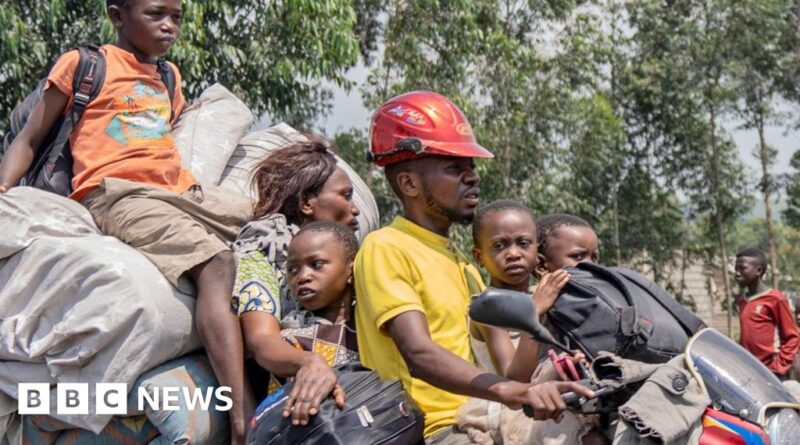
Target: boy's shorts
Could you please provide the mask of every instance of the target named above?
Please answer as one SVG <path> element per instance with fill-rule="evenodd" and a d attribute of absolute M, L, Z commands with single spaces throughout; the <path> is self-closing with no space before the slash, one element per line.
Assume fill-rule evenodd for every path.
<path fill-rule="evenodd" d="M 253 207 L 249 198 L 234 191 L 213 187 L 194 186 L 184 193 L 179 194 L 151 186 L 117 178 L 105 178 L 99 188 L 88 193 L 82 201 L 83 205 L 88 208 L 99 228 L 107 235 L 116 237 L 135 248 L 155 264 L 172 284 L 185 292 L 192 291 L 186 282 L 179 283 L 179 279 L 184 273 L 229 249 L 229 245 L 236 237 L 241 227 L 251 219 Z"/>

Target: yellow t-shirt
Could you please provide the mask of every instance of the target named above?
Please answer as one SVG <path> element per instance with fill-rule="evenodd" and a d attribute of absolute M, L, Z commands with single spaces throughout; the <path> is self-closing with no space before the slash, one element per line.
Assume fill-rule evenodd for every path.
<path fill-rule="evenodd" d="M 369 234 L 364 241 L 355 261 L 356 317 L 358 344 L 362 362 L 368 367 L 376 370 L 382 379 L 399 379 L 408 394 L 425 413 L 425 437 L 455 423 L 456 410 L 466 401 L 467 397 L 450 393 L 411 376 L 404 360 L 392 339 L 382 328 L 387 321 L 407 311 L 419 311 L 426 315 L 432 340 L 442 347 L 469 362 L 474 363 L 469 340 L 468 307 L 471 295 L 481 290 L 483 286 L 479 273 L 448 239 L 425 229 L 402 217 L 397 217 L 391 225 Z"/>

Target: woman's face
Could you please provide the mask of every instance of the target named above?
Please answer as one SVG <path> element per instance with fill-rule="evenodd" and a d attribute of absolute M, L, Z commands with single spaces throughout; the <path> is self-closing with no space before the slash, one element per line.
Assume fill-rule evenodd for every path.
<path fill-rule="evenodd" d="M 353 186 L 346 172 L 337 167 L 327 180 L 319 194 L 310 198 L 303 204 L 302 211 L 306 218 L 305 222 L 318 221 L 331 221 L 352 227 L 354 231 L 359 229 L 356 217 L 361 213 L 352 200 L 353 196 Z"/>

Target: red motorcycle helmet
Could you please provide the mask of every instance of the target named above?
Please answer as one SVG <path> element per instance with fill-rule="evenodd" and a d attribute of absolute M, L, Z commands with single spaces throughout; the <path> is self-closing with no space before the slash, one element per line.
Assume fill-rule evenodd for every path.
<path fill-rule="evenodd" d="M 370 132 L 370 148 L 367 156 L 367 160 L 381 166 L 427 155 L 438 155 L 477 158 L 494 158 L 493 154 L 478 144 L 468 121 L 461 111 L 450 100 L 439 94 L 428 91 L 414 91 L 394 97 L 383 104 L 372 116 Z"/>

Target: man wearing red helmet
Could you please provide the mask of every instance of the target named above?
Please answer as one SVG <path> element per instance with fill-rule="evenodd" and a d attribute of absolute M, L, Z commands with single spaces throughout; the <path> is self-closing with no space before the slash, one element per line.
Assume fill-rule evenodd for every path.
<path fill-rule="evenodd" d="M 470 443 L 468 437 L 454 428 L 456 410 L 471 396 L 500 402 L 517 409 L 526 404 L 533 406 L 536 419 L 556 418 L 566 408 L 559 393 L 572 390 L 591 397 L 591 392 L 575 383 L 553 382 L 537 385 L 514 382 L 477 368 L 470 348 L 467 312 L 470 296 L 480 291 L 483 286 L 479 273 L 449 240 L 449 230 L 453 223 L 470 223 L 478 204 L 480 179 L 475 171 L 474 158 L 493 158 L 492 154 L 478 144 L 463 113 L 445 97 L 428 91 L 415 91 L 398 96 L 383 104 L 372 117 L 369 160 L 384 168 L 388 181 L 403 205 L 403 213 L 389 225 L 366 236 L 355 262 L 357 304 L 356 317 L 359 350 L 364 364 L 376 370 L 384 379 L 400 379 L 406 391 L 425 413 L 425 435 L 427 444 L 453 444 Z"/>

